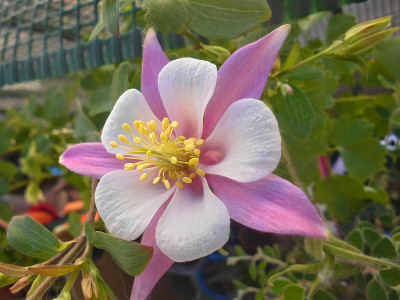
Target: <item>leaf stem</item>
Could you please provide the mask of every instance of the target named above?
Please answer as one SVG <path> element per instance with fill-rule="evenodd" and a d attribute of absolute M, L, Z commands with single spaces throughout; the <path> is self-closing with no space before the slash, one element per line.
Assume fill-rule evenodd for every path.
<path fill-rule="evenodd" d="M 65 255 L 59 262 L 56 266 L 62 266 L 66 264 L 71 263 L 78 255 L 81 252 L 86 240 L 83 230 L 80 236 L 76 240 L 75 244 Z M 53 285 L 57 278 L 52 277 L 48 277 L 42 281 L 37 288 L 30 296 L 25 299 L 30 300 L 36 300 L 41 299 L 45 292 Z M 98 179 L 92 179 L 92 191 L 90 207 L 88 212 L 87 219 L 88 222 L 93 223 L 95 218 L 96 212 L 96 206 L 94 197 L 95 191 L 99 181 Z M 85 251 L 81 257 L 85 259 L 90 255 L 91 251 L 91 247 L 89 243 L 86 243 Z M 61 256 L 54 259 L 54 256 L 51 260 L 55 261 L 64 255 L 57 254 Z M 69 280 L 76 280 L 72 277 L 72 272 L 67 282 L 66 286 Z"/>
<path fill-rule="evenodd" d="M 301 181 L 297 174 L 290 156 L 288 151 L 286 147 L 284 142 L 282 142 L 282 155 L 285 161 L 286 161 L 286 165 L 290 175 L 296 186 L 297 186 L 300 188 L 309 196 L 307 191 L 301 182 Z"/>
<path fill-rule="evenodd" d="M 321 57 L 325 55 L 325 50 L 316 54 L 305 59 L 301 61 L 295 65 L 287 69 L 271 74 L 271 78 L 275 78 L 283 75 L 292 71 Z"/>
<path fill-rule="evenodd" d="M 189 31 L 187 30 L 185 30 L 182 34 L 187 38 L 192 41 L 196 46 L 197 44 L 197 46 L 201 44 L 201 42 L 199 38 L 195 35 Z"/>

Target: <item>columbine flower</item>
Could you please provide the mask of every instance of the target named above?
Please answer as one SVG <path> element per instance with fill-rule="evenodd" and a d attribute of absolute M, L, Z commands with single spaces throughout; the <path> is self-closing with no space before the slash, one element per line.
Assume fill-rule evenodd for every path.
<path fill-rule="evenodd" d="M 120 97 L 107 120 L 102 133 L 102 143 L 86 143 L 73 146 L 62 155 L 60 162 L 72 171 L 101 179 L 96 191 L 95 198 L 98 210 L 111 234 L 124 239 L 133 240 L 143 234 L 142 244 L 154 246 L 153 258 L 146 270 L 135 281 L 131 299 L 145 299 L 157 281 L 174 261 L 181 262 L 193 260 L 209 254 L 223 246 L 228 240 L 230 228 L 230 218 L 256 230 L 278 233 L 303 235 L 326 239 L 327 229 L 314 208 L 302 191 L 287 181 L 271 174 L 279 162 L 281 153 L 281 140 L 277 122 L 272 112 L 259 100 L 272 65 L 290 27 L 286 24 L 263 38 L 235 52 L 225 63 L 218 72 L 215 66 L 209 62 L 188 58 L 179 59 L 169 62 L 158 43 L 154 31 L 148 32 L 144 46 L 142 78 L 142 93 L 136 90 L 128 90 Z"/>

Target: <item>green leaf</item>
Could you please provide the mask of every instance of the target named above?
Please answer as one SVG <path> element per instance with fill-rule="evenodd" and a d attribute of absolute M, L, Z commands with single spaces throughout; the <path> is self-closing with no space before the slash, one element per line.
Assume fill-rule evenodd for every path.
<path fill-rule="evenodd" d="M 336 14 L 335 15 L 331 17 L 328 23 L 326 35 L 326 39 L 328 43 L 332 42 L 334 40 L 344 33 L 354 25 L 356 24 L 356 17 L 352 15 L 348 15 Z"/>
<path fill-rule="evenodd" d="M 346 236 L 346 241 L 350 243 L 350 244 L 354 246 L 358 249 L 362 251 L 363 249 L 363 240 L 361 232 L 361 230 L 357 228 L 352 231 Z"/>
<path fill-rule="evenodd" d="M 44 259 L 49 259 L 64 249 L 70 244 L 66 243 L 62 243 L 48 230 L 42 225 L 26 214 L 25 216 L 17 216 L 12 218 L 7 231 L 7 238 L 11 246 L 20 252 L 28 256 Z"/>
<path fill-rule="evenodd" d="M 256 261 L 252 260 L 249 265 L 249 273 L 250 277 L 254 280 L 257 278 L 257 274 Z"/>
<path fill-rule="evenodd" d="M 380 276 L 383 282 L 388 285 L 391 286 L 398 286 L 400 283 L 400 269 L 390 268 L 391 269 L 386 269 L 380 270 Z"/>
<path fill-rule="evenodd" d="M 96 88 L 90 97 L 88 105 L 89 107 L 89 115 L 91 116 L 95 116 L 102 113 L 110 113 L 117 99 L 113 100 L 110 95 L 111 95 L 111 89 L 109 85 L 101 85 Z"/>
<path fill-rule="evenodd" d="M 273 284 L 271 285 L 270 290 L 277 295 L 283 295 L 284 288 L 291 283 L 289 280 L 285 279 L 276 279 L 270 282 Z"/>
<path fill-rule="evenodd" d="M 278 115 L 279 125 L 286 128 L 286 130 L 290 131 L 291 133 L 300 137 L 307 137 L 311 133 L 312 125 L 312 120 L 314 116 L 313 108 L 308 98 L 303 94 L 301 90 L 294 86 L 292 86 L 293 92 L 292 94 L 286 94 L 286 96 L 279 94 L 277 100 L 277 106 L 279 113 Z"/>
<path fill-rule="evenodd" d="M 365 196 L 369 199 L 379 203 L 383 205 L 389 202 L 390 200 L 390 198 L 386 191 L 378 189 L 368 186 L 364 186 Z"/>
<path fill-rule="evenodd" d="M 16 282 L 20 278 L 16 277 L 11 277 L 4 274 L 0 273 L 0 287 L 4 287 L 12 284 Z"/>
<path fill-rule="evenodd" d="M 263 300 L 265 295 L 265 293 L 264 289 L 260 289 L 255 295 L 255 300 Z"/>
<path fill-rule="evenodd" d="M 391 75 L 400 80 L 400 61 L 398 58 L 398 49 L 400 49 L 400 37 L 396 37 L 388 39 L 382 42 L 376 47 L 374 51 L 377 61 L 381 63 L 382 67 L 389 71 Z"/>
<path fill-rule="evenodd" d="M 291 80 L 311 81 L 321 79 L 324 75 L 324 73 L 319 69 L 318 68 L 307 65 L 301 67 L 290 72 L 283 76 L 283 78 Z"/>
<path fill-rule="evenodd" d="M 17 174 L 18 170 L 16 166 L 12 163 L 7 161 L 1 160 L 0 163 L 0 176 L 4 176 L 10 180 L 12 180 L 15 175 Z"/>
<path fill-rule="evenodd" d="M 89 223 L 85 223 L 85 232 L 88 239 L 93 245 L 94 247 L 105 250 L 111 255 L 120 268 L 130 275 L 135 276 L 139 275 L 144 269 L 150 261 L 152 257 L 153 249 L 152 247 L 148 247 L 137 243 L 123 240 L 104 233 L 95 231 Z"/>
<path fill-rule="evenodd" d="M 368 300 L 387 300 L 387 294 L 385 290 L 381 284 L 377 280 L 373 278 L 368 282 L 366 291 L 367 299 Z"/>
<path fill-rule="evenodd" d="M 93 123 L 87 116 L 83 110 L 80 104 L 78 104 L 77 114 L 76 118 L 74 131 L 73 134 L 74 138 L 86 138 L 87 141 L 99 141 L 100 137 L 97 130 L 96 126 Z"/>
<path fill-rule="evenodd" d="M 102 19 L 104 20 L 105 26 L 108 31 L 114 35 L 119 37 L 120 33 L 119 28 L 119 0 L 102 0 L 102 10 L 101 8 Z"/>
<path fill-rule="evenodd" d="M 111 85 L 111 89 L 110 93 L 111 97 L 110 96 L 111 100 L 115 105 L 115 103 L 122 94 L 124 92 L 129 88 L 129 63 L 125 62 L 123 62 L 114 73 Z"/>
<path fill-rule="evenodd" d="M 38 201 L 44 200 L 44 196 L 42 191 L 40 187 L 38 182 L 31 180 L 30 180 L 25 190 L 25 192 L 24 194 L 26 199 L 28 203 L 35 204 L 37 204 Z"/>
<path fill-rule="evenodd" d="M 104 12 L 103 11 L 103 5 L 102 7 L 101 14 L 97 24 L 96 25 L 92 31 L 89 38 L 89 41 L 92 41 L 95 37 L 99 35 L 103 29 L 104 29 L 105 25 L 102 15 L 106 13 Z M 136 1 L 134 0 L 120 0 L 119 3 L 119 9 L 120 11 L 123 9 L 128 5 Z"/>
<path fill-rule="evenodd" d="M 363 229 L 362 227 L 362 233 L 365 240 L 370 247 L 371 247 L 382 237 L 380 233 L 379 233 L 373 228 L 364 227 Z"/>
<path fill-rule="evenodd" d="M 337 298 L 335 297 L 330 293 L 324 290 L 318 290 L 315 294 L 313 299 L 316 300 L 337 300 Z"/>
<path fill-rule="evenodd" d="M 291 285 L 287 285 L 284 289 L 284 294 L 283 292 L 284 298 L 286 300 L 303 300 L 304 298 L 304 294 L 305 292 L 303 287 L 299 285 L 295 284 L 289 284 Z"/>
<path fill-rule="evenodd" d="M 288 69 L 294 65 L 297 61 L 300 53 L 300 46 L 299 42 L 296 41 L 290 51 L 281 69 L 281 71 Z"/>
<path fill-rule="evenodd" d="M 315 189 L 315 199 L 320 203 L 327 204 L 328 212 L 334 216 L 337 221 L 342 221 L 350 219 L 352 215 L 360 210 L 363 206 L 365 198 L 364 195 L 364 191 L 362 183 L 348 176 L 344 176 L 330 175 L 325 180 L 318 183 Z"/>
<path fill-rule="evenodd" d="M 246 1 L 238 0 L 159 0 L 144 0 L 143 7 L 146 13 L 145 17 L 148 22 L 159 31 L 166 33 L 172 31 L 175 33 L 181 33 L 189 27 L 197 33 L 209 39 L 234 38 L 242 34 L 247 32 L 257 26 L 262 22 L 267 21 L 271 16 L 271 10 L 265 0 L 248 0 Z"/>
<path fill-rule="evenodd" d="M 364 180 L 371 174 L 382 169 L 385 159 L 385 148 L 379 144 L 379 139 L 371 137 L 371 125 L 363 120 L 351 120 L 348 116 L 344 116 L 336 122 L 333 134 L 333 138 L 336 145 L 337 145 L 342 156 L 347 170 L 349 174 L 359 179 Z"/>
<path fill-rule="evenodd" d="M 81 220 L 81 215 L 75 212 L 72 212 L 68 214 L 68 225 L 69 223 L 68 232 L 74 237 L 78 237 L 82 231 L 83 225 L 82 227 Z"/>
<path fill-rule="evenodd" d="M 396 259 L 397 255 L 395 247 L 388 237 L 383 237 L 375 243 L 372 249 L 372 255 L 376 257 L 382 258 L 386 258 L 392 260 Z"/>

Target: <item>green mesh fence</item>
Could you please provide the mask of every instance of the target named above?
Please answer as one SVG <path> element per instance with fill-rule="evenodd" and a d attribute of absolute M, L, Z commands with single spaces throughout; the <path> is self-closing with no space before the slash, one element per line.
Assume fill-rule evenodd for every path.
<path fill-rule="evenodd" d="M 142 39 L 142 32 L 136 25 L 135 15 L 139 9 L 133 5 L 131 9 L 122 13 L 121 18 L 121 38 L 103 34 L 92 42 L 88 42 L 89 35 L 98 20 L 100 9 L 98 0 L 0 0 L 0 86 L 29 80 L 47 78 L 96 67 L 129 59 L 141 57 Z M 312 13 L 324 10 L 333 10 L 344 4 L 362 1 L 346 0 L 268 0 L 273 12 L 272 23 L 280 23 L 288 20 L 306 16 Z M 173 49 L 185 46 L 185 40 L 179 35 L 168 34 L 159 37 L 164 49 Z"/>

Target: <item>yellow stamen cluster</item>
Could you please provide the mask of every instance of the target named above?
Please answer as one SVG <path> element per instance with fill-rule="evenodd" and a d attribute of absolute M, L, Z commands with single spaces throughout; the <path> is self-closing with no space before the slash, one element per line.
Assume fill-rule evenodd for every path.
<path fill-rule="evenodd" d="M 126 150 L 126 154 L 117 154 L 116 158 L 120 160 L 132 159 L 138 162 L 124 164 L 125 170 L 133 170 L 135 167 L 137 171 L 147 171 L 140 176 L 140 181 L 145 181 L 151 172 L 158 169 L 158 174 L 153 181 L 153 185 L 162 181 L 168 190 L 171 186 L 169 180 L 173 180 L 179 188 L 183 188 L 184 183 L 188 184 L 192 183 L 192 179 L 198 175 L 205 176 L 204 170 L 198 168 L 200 152 L 199 146 L 204 143 L 204 139 L 186 138 L 182 136 L 174 138 L 174 129 L 178 127 L 178 121 L 170 122 L 168 118 L 164 118 L 162 122 L 162 130 L 160 134 L 156 134 L 157 126 L 156 122 L 152 120 L 146 124 L 142 121 L 138 120 L 134 121 L 133 125 L 138 134 L 133 133 L 130 125 L 126 123 L 123 124 L 123 129 L 131 135 L 131 141 L 124 135 L 119 135 L 118 139 L 120 143 L 113 141 L 109 142 L 111 147 L 117 147 Z"/>

